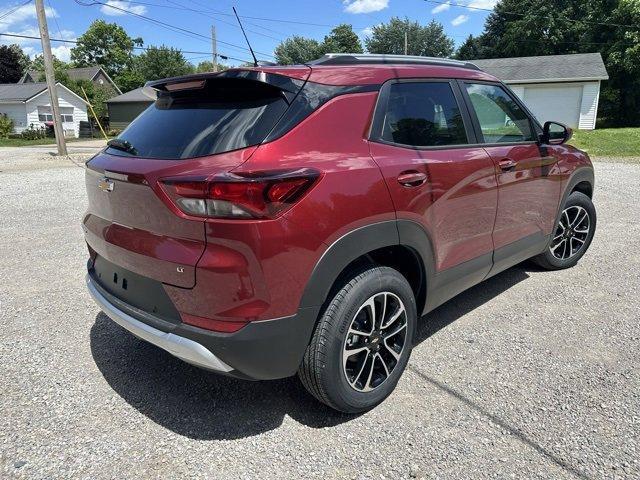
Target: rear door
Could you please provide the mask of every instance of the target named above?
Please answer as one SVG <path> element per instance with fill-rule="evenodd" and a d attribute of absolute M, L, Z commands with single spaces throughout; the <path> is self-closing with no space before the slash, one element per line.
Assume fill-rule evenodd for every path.
<path fill-rule="evenodd" d="M 557 161 L 555 157 L 542 150 L 537 141 L 538 132 L 533 121 L 508 90 L 498 83 L 460 81 L 460 85 L 470 110 L 477 137 L 494 162 L 498 183 L 498 206 L 496 222 L 493 234 L 495 271 L 529 257 L 544 248 L 546 237 L 552 230 L 558 206 L 560 191 L 559 177 L 553 174 L 553 168 Z"/>
<path fill-rule="evenodd" d="M 492 231 L 496 215 L 497 195 L 494 163 L 482 147 L 474 146 L 473 130 L 466 111 L 462 108 L 462 98 L 455 80 L 397 80 L 386 83 L 381 90 L 371 134 L 370 148 L 373 157 L 380 167 L 392 197 L 398 218 L 419 223 L 428 234 L 434 251 L 436 273 L 480 257 L 486 258 L 481 269 L 474 271 L 479 282 L 490 269 L 493 246 Z"/>

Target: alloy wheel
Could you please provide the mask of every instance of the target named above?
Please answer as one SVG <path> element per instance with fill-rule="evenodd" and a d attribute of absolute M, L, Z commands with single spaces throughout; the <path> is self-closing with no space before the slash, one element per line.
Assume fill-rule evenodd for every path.
<path fill-rule="evenodd" d="M 398 364 L 405 347 L 407 335 L 407 314 L 405 306 L 398 296 L 390 292 L 381 292 L 370 297 L 358 310 L 351 322 L 344 342 L 342 357 L 344 374 L 350 386 L 358 392 L 369 392 L 379 387 L 391 374 Z"/>
<path fill-rule="evenodd" d="M 559 223 L 549 248 L 552 255 L 561 260 L 566 260 L 578 254 L 585 244 L 589 235 L 591 221 L 588 212 L 581 206 L 574 205 L 564 209 L 561 215 Z"/>

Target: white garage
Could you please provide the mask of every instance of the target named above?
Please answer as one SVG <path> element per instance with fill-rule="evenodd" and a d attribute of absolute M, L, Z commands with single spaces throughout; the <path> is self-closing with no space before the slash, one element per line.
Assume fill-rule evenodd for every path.
<path fill-rule="evenodd" d="M 480 68 L 504 81 L 525 103 L 541 123 L 550 120 L 562 122 L 573 128 L 589 130 L 595 128 L 597 115 L 601 82 L 609 79 L 600 53 L 580 54 L 476 60 L 472 61 Z"/>

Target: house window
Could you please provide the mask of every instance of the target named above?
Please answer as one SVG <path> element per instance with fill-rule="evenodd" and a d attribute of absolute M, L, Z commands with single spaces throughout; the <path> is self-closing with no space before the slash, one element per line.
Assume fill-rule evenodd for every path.
<path fill-rule="evenodd" d="M 63 123 L 73 123 L 73 107 L 60 107 L 60 111 Z"/>
<path fill-rule="evenodd" d="M 50 106 L 38 106 L 38 115 L 39 121 L 44 122 L 49 122 L 53 121 L 53 117 Z M 63 123 L 73 123 L 73 107 L 60 107 L 60 112 Z"/>
<path fill-rule="evenodd" d="M 53 121 L 53 118 L 50 107 L 42 106 L 38 106 L 38 117 L 40 122 L 49 122 Z"/>

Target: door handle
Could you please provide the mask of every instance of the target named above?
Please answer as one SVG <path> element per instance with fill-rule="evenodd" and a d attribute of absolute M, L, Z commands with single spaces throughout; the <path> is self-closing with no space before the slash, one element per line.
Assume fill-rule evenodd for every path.
<path fill-rule="evenodd" d="M 416 187 L 421 185 L 425 183 L 427 179 L 427 174 L 415 171 L 407 171 L 400 174 L 397 179 L 400 184 L 407 187 Z"/>
<path fill-rule="evenodd" d="M 516 168 L 517 162 L 512 159 L 508 158 L 504 158 L 498 163 L 501 170 L 505 172 L 511 171 Z"/>

